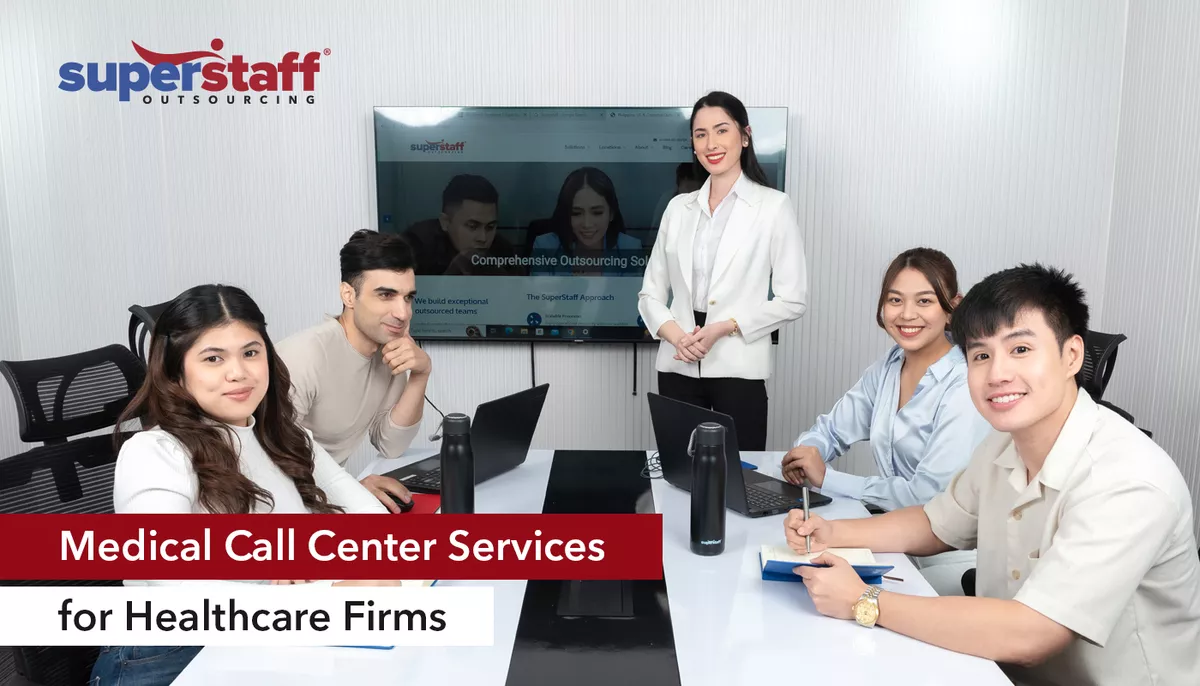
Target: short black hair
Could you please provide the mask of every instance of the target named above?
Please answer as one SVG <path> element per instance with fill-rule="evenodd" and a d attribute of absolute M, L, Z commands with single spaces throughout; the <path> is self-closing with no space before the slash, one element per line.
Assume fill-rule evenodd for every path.
<path fill-rule="evenodd" d="M 999 328 L 1012 326 L 1021 311 L 1040 311 L 1055 335 L 1060 349 L 1071 336 L 1085 337 L 1089 320 L 1089 312 L 1083 289 L 1065 271 L 1036 264 L 1022 265 L 992 274 L 973 286 L 952 314 L 951 331 L 955 342 L 965 351 L 969 342 L 994 335 Z"/>
<path fill-rule="evenodd" d="M 469 200 L 484 204 L 498 205 L 498 193 L 494 186 L 485 178 L 477 175 L 461 174 L 453 177 L 444 190 L 442 196 L 442 213 L 451 214 L 461 206 L 464 201 Z"/>
<path fill-rule="evenodd" d="M 354 233 L 340 251 L 341 281 L 351 284 L 357 294 L 361 286 L 363 272 L 380 269 L 400 272 L 415 270 L 415 259 L 411 246 L 398 235 L 384 234 L 372 230 L 362 229 Z"/>

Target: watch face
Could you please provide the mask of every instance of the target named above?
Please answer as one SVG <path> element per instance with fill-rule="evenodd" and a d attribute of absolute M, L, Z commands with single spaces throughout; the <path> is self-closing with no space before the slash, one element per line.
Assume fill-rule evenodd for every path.
<path fill-rule="evenodd" d="M 878 614 L 878 610 L 874 603 L 864 600 L 857 603 L 854 608 L 856 621 L 861 624 L 870 625 L 876 621 Z"/>

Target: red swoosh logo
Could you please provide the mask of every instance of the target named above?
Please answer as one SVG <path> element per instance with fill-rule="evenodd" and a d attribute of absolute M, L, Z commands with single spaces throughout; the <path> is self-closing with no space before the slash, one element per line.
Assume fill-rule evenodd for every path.
<path fill-rule="evenodd" d="M 131 42 L 135 50 L 142 59 L 152 65 L 167 63 L 175 65 L 180 65 L 203 58 L 211 57 L 226 61 L 223 57 L 214 52 L 206 51 L 192 51 L 177 53 L 160 53 L 149 50 L 132 41 Z"/>

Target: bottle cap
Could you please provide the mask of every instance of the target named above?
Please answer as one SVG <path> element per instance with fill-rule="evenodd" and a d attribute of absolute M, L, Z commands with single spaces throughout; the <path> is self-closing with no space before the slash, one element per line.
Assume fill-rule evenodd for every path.
<path fill-rule="evenodd" d="M 725 427 L 717 423 L 711 422 L 706 422 L 699 425 L 696 430 L 695 439 L 696 446 L 715 447 L 723 447 L 725 443 Z"/>
<path fill-rule="evenodd" d="M 443 424 L 443 434 L 446 436 L 469 435 L 470 431 L 470 418 L 464 414 L 458 413 L 446 414 Z"/>

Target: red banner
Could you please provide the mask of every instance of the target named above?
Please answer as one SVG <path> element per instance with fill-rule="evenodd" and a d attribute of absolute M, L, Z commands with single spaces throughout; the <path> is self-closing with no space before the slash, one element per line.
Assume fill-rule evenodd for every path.
<path fill-rule="evenodd" d="M 501 514 L 416 516 L 394 515 L 212 515 L 184 514 L 180 515 L 0 515 L 0 580 L 325 580 L 329 579 L 616 580 L 660 579 L 662 575 L 662 527 L 661 514 L 584 515 Z"/>

